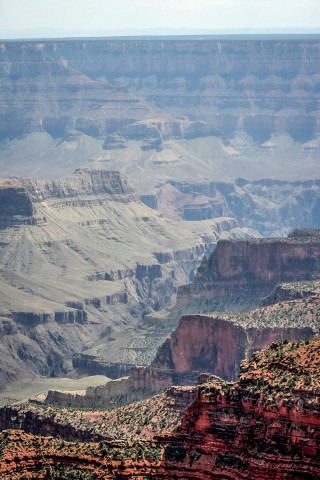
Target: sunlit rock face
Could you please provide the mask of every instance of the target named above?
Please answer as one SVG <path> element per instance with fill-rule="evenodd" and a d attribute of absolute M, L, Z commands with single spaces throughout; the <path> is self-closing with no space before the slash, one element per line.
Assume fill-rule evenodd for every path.
<path fill-rule="evenodd" d="M 249 472 L 252 479 L 274 478 L 279 480 L 287 477 L 292 479 L 315 478 L 319 477 L 319 463 L 316 458 L 319 453 L 319 378 L 317 373 L 319 358 L 319 335 L 308 341 L 292 342 L 284 341 L 273 343 L 269 349 L 259 351 L 249 359 L 242 363 L 239 382 L 233 383 L 210 381 L 199 388 L 195 402 L 187 409 L 177 436 L 169 442 L 165 454 L 164 467 L 173 474 L 191 467 L 197 474 L 197 478 L 210 479 L 226 478 L 235 479 L 247 478 Z"/>
<path fill-rule="evenodd" d="M 308 341 L 290 342 L 286 340 L 273 343 L 270 348 L 257 352 L 249 359 L 242 362 L 239 379 L 236 383 L 223 381 L 212 375 L 201 375 L 201 383 L 197 388 L 183 387 L 172 387 L 166 393 L 124 409 L 109 411 L 62 410 L 57 414 L 57 408 L 48 409 L 31 404 L 18 404 L 0 409 L 0 430 L 11 429 L 1 433 L 0 472 L 3 478 L 24 479 L 26 475 L 33 476 L 72 465 L 74 474 L 94 475 L 96 479 L 133 478 L 145 478 L 157 480 L 189 479 L 210 480 L 227 479 L 238 480 L 250 478 L 257 480 L 269 479 L 282 480 L 289 478 L 293 480 L 314 479 L 319 478 L 320 427 L 319 410 L 319 349 L 320 337 L 316 336 Z M 157 423 L 152 422 L 147 437 L 144 431 L 160 411 L 162 415 Z M 119 425 L 114 427 L 109 419 L 115 412 Z M 11 430 L 18 428 L 26 430 Z"/>
<path fill-rule="evenodd" d="M 202 372 L 208 372 L 229 381 L 237 379 L 242 361 L 258 350 L 268 348 L 272 343 L 281 339 L 305 340 L 320 332 L 319 317 L 320 307 L 319 230 L 296 229 L 287 238 L 220 241 L 211 257 L 203 261 L 192 284 L 179 288 L 178 303 L 171 311 L 167 318 L 180 315 L 177 328 L 159 347 L 154 359 L 149 366 L 132 366 L 129 377 L 119 382 L 110 382 L 101 388 L 89 389 L 81 399 L 74 395 L 50 392 L 48 403 L 75 405 L 80 401 L 82 405 L 99 407 L 117 401 L 129 403 L 164 390 L 171 385 L 190 385 L 195 383 Z M 82 354 L 77 359 L 77 364 L 92 368 L 99 359 Z"/>
<path fill-rule="evenodd" d="M 254 239 L 240 240 L 228 240 L 219 242 L 216 249 L 209 259 L 205 258 L 198 270 L 193 283 L 179 288 L 177 302 L 190 302 L 190 298 L 213 300 L 235 296 L 252 299 L 254 306 L 254 298 L 258 299 L 271 292 L 275 285 L 282 282 L 293 282 L 301 280 L 311 280 L 319 278 L 320 274 L 319 267 L 320 247 L 319 238 L 319 230 L 309 230 L 297 229 L 285 238 Z"/>

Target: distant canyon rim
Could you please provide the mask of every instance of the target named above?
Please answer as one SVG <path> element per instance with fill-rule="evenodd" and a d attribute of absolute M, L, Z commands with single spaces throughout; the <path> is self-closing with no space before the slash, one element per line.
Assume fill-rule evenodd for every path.
<path fill-rule="evenodd" d="M 320 228 L 320 191 L 319 168 L 320 144 L 320 36 L 309 37 L 287 37 L 183 38 L 93 39 L 6 41 L 0 43 L 0 223 L 1 357 L 3 361 L 0 376 L 3 385 L 31 377 L 92 373 L 118 377 L 128 374 L 132 365 L 148 365 L 156 355 L 157 349 L 176 327 L 179 318 L 161 312 L 174 305 L 177 288 L 193 280 L 204 254 L 210 255 L 219 239 L 276 236 L 284 236 L 297 227 Z"/>

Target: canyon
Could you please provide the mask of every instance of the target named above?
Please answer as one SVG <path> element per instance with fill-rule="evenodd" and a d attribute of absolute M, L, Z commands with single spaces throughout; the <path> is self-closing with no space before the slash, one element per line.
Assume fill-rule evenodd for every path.
<path fill-rule="evenodd" d="M 277 284 L 284 282 L 295 282 L 301 280 L 313 280 L 319 278 L 320 273 L 319 264 L 320 251 L 319 246 L 319 230 L 296 229 L 285 238 L 253 239 L 229 241 L 221 241 L 209 259 L 205 257 L 198 270 L 194 280 L 191 284 L 179 287 L 177 298 L 177 304 L 189 303 L 195 304 L 197 299 L 207 301 L 209 305 L 207 307 L 216 309 L 214 303 L 216 299 L 228 303 L 229 296 L 240 302 L 253 302 L 253 305 L 264 296 L 270 293 Z M 209 304 L 212 299 L 213 305 Z"/>
<path fill-rule="evenodd" d="M 0 41 L 0 477 L 16 480 L 24 478 L 196 479 L 311 479 L 319 477 L 319 427 L 320 191 L 319 168 L 320 139 L 319 80 L 320 36 L 250 36 L 192 38 L 80 39 Z"/>
<path fill-rule="evenodd" d="M 178 39 L 166 41 L 162 39 L 138 39 L 134 41 L 122 39 L 93 39 L 1 42 L 0 58 L 1 70 L 1 138 L 6 139 L 18 138 L 26 134 L 46 132 L 53 138 L 65 138 L 78 132 L 93 138 L 107 135 L 104 148 L 126 150 L 126 142 L 143 140 L 145 149 L 160 149 L 167 139 L 176 138 L 191 139 L 213 136 L 221 137 L 225 140 L 233 139 L 239 132 L 243 132 L 266 149 L 274 147 L 273 141 L 268 143 L 271 136 L 287 133 L 298 143 L 310 142 L 310 149 L 317 149 L 317 142 L 311 143 L 319 135 L 319 112 L 316 100 L 319 90 L 318 70 L 319 54 L 319 38 L 278 39 L 271 36 L 267 40 L 259 37 L 239 38 Z M 28 92 L 28 102 L 21 101 L 21 92 Z M 50 168 L 58 168 L 58 163 Z M 176 178 L 185 179 L 180 174 Z"/>
<path fill-rule="evenodd" d="M 110 438 L 94 443 L 95 432 L 91 432 L 91 440 L 87 443 L 73 443 L 50 437 L 36 437 L 18 430 L 8 430 L 1 433 L 1 474 L 7 478 L 21 479 L 27 473 L 33 478 L 40 474 L 45 475 L 66 471 L 61 469 L 69 467 L 70 472 L 83 472 L 91 478 L 105 478 L 109 479 L 142 477 L 160 479 L 196 478 L 202 480 L 252 478 L 258 480 L 266 478 L 299 480 L 307 478 L 311 479 L 319 477 L 318 455 L 320 451 L 319 436 L 319 335 L 307 341 L 291 342 L 287 340 L 273 343 L 269 349 L 261 350 L 242 363 L 238 383 L 225 382 L 209 375 L 203 376 L 201 385 L 197 387 L 194 401 L 187 407 L 177 430 L 158 435 L 151 434 L 148 440 L 138 437 L 132 442 Z M 1 409 L 1 426 L 16 425 L 18 417 L 28 419 L 21 407 L 11 408 Z M 95 416 L 95 425 L 103 423 L 102 414 Z M 165 398 L 158 398 L 158 408 L 166 402 Z M 39 430 L 44 412 L 39 411 Z M 68 420 L 64 420 L 67 429 L 67 423 L 72 422 L 70 414 Z"/>
<path fill-rule="evenodd" d="M 234 240 L 228 238 L 257 234 L 254 230 L 239 228 L 235 219 L 222 217 L 193 222 L 169 220 L 139 201 L 139 195 L 120 172 L 79 168 L 74 174 L 52 182 L 27 179 L 2 179 L 0 193 L 3 205 L 1 212 L 1 349 L 2 355 L 1 380 L 8 390 L 3 392 L 3 398 L 10 398 L 10 383 L 28 378 L 70 376 L 103 375 L 114 380 L 103 386 L 92 386 L 80 394 L 58 392 L 49 387 L 48 402 L 88 406 L 115 405 L 135 401 L 163 390 L 174 383 L 185 385 L 194 381 L 203 369 L 229 380 L 236 378 L 241 360 L 256 350 L 279 338 L 304 339 L 319 332 L 316 317 L 306 299 L 302 302 L 284 297 L 284 304 L 269 299 L 270 305 L 256 310 L 260 302 L 273 295 L 281 282 L 313 281 L 319 278 L 319 230 L 296 229 L 287 238 Z M 317 308 L 318 284 L 310 284 L 310 289 L 303 288 Z M 285 313 L 288 321 L 274 326 L 274 317 Z M 195 267 L 205 253 L 201 265 L 194 274 Z M 294 317 L 297 311 L 301 312 L 298 323 Z M 194 276 L 192 284 L 181 285 Z M 191 353 L 189 358 L 183 357 L 185 351 Z M 132 238 L 128 244 L 128 227 Z M 235 314 L 213 314 L 221 311 Z"/>
<path fill-rule="evenodd" d="M 19 379 L 34 378 L 40 375 L 49 377 L 65 374 L 72 369 L 72 355 L 96 343 L 104 343 L 111 332 L 123 332 L 142 322 L 145 315 L 173 303 L 177 286 L 189 278 L 203 254 L 213 249 L 220 235 L 239 235 L 242 230 L 238 228 L 234 219 L 223 218 L 194 223 L 169 221 L 139 201 L 139 196 L 125 176 L 115 171 L 80 169 L 72 175 L 50 182 L 27 179 L 0 179 L 1 212 L 0 217 L 0 281 L 1 303 L 0 317 L 2 365 L 0 377 L 2 386 Z M 155 350 L 167 331 L 155 335 Z"/>
<path fill-rule="evenodd" d="M 254 228 L 265 236 L 282 236 L 297 227 L 319 228 L 319 183 L 318 179 L 319 137 L 319 37 L 244 37 L 195 39 L 86 39 L 0 42 L 0 163 L 2 176 L 27 176 L 48 180 L 71 174 L 78 167 L 119 170 L 127 175 L 147 204 L 173 219 L 199 220 L 224 216 L 236 218 L 240 226 Z"/>
<path fill-rule="evenodd" d="M 151 207 L 158 210 L 166 216 L 175 219 L 184 219 L 189 221 L 200 220 L 222 216 L 230 216 L 237 219 L 239 226 L 255 228 L 263 237 L 274 236 L 284 236 L 297 227 L 319 228 L 319 180 L 301 181 L 292 182 L 268 179 L 250 181 L 240 178 L 233 182 L 219 182 L 215 181 L 198 183 L 190 181 L 181 182 L 170 180 L 165 184 L 158 187 L 154 195 L 141 195 L 142 201 Z"/>
<path fill-rule="evenodd" d="M 86 408 L 101 408 L 133 402 L 164 390 L 171 385 L 193 385 L 201 372 L 208 372 L 229 381 L 237 379 L 241 361 L 250 356 L 256 351 L 269 346 L 272 342 L 284 338 L 291 340 L 305 340 L 320 332 L 319 320 L 320 296 L 319 272 L 320 242 L 319 230 L 297 229 L 285 238 L 275 239 L 220 240 L 210 257 L 204 259 L 198 270 L 193 283 L 178 288 L 177 304 L 159 315 L 160 324 L 176 317 L 177 327 L 159 348 L 149 366 L 131 366 L 130 375 L 77 393 L 49 390 L 46 402 L 53 405 L 78 406 Z M 81 353 L 77 358 L 87 373 L 107 373 L 103 368 L 102 351 L 96 356 L 93 350 Z M 127 363 L 133 344 L 136 349 L 145 348 L 146 344 L 134 343 L 129 337 L 129 345 L 122 341 L 123 354 L 127 351 Z M 111 346 L 109 362 L 115 353 Z M 154 321 L 157 314 L 153 313 Z"/>
<path fill-rule="evenodd" d="M 197 384 L 198 376 L 205 372 L 233 382 L 238 376 L 241 362 L 259 350 L 266 348 L 279 339 L 296 340 L 305 340 L 320 333 L 319 315 L 320 303 L 319 282 L 309 282 L 306 289 L 299 283 L 290 291 L 302 292 L 302 298 L 286 300 L 244 313 L 223 313 L 191 314 L 182 316 L 177 328 L 159 348 L 154 358 L 149 366 L 132 366 L 129 376 L 114 380 L 98 386 L 90 386 L 80 392 L 49 390 L 45 403 L 51 405 L 78 408 L 112 408 L 116 406 L 135 402 L 163 391 L 173 385 L 188 386 Z"/>

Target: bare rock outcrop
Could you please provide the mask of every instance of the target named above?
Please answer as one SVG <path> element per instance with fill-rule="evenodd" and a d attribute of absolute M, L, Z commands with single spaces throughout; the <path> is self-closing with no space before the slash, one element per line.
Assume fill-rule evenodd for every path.
<path fill-rule="evenodd" d="M 1 117 L 1 136 L 11 138 L 25 132 L 44 130 L 58 138 L 73 129 L 95 137 L 104 134 L 111 134 L 123 129 L 127 135 L 157 137 L 160 131 L 161 117 L 159 110 L 178 118 L 188 118 L 191 123 L 186 129 L 180 127 L 178 121 L 173 122 L 171 129 L 174 135 L 183 130 L 186 137 L 215 134 L 232 137 L 241 123 L 243 129 L 257 141 L 262 143 L 268 139 L 271 133 L 288 131 L 299 140 L 307 138 L 315 132 L 319 132 L 318 122 L 319 114 L 314 101 L 314 95 L 317 90 L 319 43 L 317 39 L 302 39 L 298 42 L 289 38 L 251 39 L 179 39 L 168 41 L 163 39 L 119 40 L 97 40 L 1 42 L 0 63 L 6 66 L 1 72 L 2 85 L 12 87 L 6 89 L 6 99 Z M 24 107 L 24 115 L 17 116 L 22 106 L 19 94 L 27 92 L 29 100 L 28 105 Z M 154 119 L 154 124 L 149 129 L 143 121 Z M 33 78 L 27 85 L 20 80 L 26 77 Z M 57 88 L 51 88 L 54 81 Z M 268 101 L 268 111 L 264 106 Z M 106 120 L 106 107 L 109 114 Z"/>
<path fill-rule="evenodd" d="M 178 410 L 189 403 L 178 428 L 156 436 L 148 440 L 139 437 L 130 442 L 123 439 L 103 439 L 97 427 L 99 421 L 82 423 L 81 428 L 71 428 L 77 417 L 76 412 L 70 412 L 69 418 L 63 419 L 61 414 L 51 418 L 42 412 L 17 406 L 0 409 L 0 428 L 24 427 L 28 431 L 45 434 L 61 435 L 67 439 L 90 439 L 92 443 L 66 443 L 58 438 L 35 437 L 20 430 L 5 431 L 1 434 L 0 473 L 4 478 L 23 478 L 27 474 L 57 473 L 70 464 L 80 474 L 92 474 L 99 479 L 129 478 L 142 476 L 154 480 L 183 479 L 216 480 L 221 479 L 243 480 L 249 477 L 255 480 L 270 479 L 281 480 L 290 479 L 294 480 L 317 479 L 320 474 L 319 458 L 320 450 L 320 410 L 319 347 L 320 339 L 317 335 L 312 340 L 295 342 L 282 341 L 275 343 L 268 349 L 261 351 L 242 363 L 239 381 L 235 383 L 222 381 L 217 378 L 204 378 L 205 382 L 195 390 L 172 388 L 154 404 L 153 408 L 164 409 L 159 402 L 168 402 L 170 397 Z M 89 415 L 94 421 L 107 412 L 81 412 L 82 418 Z M 150 411 L 144 403 L 134 407 L 148 415 Z M 120 421 L 127 421 L 123 414 Z"/>
<path fill-rule="evenodd" d="M 299 479 L 319 477 L 319 467 L 318 456 L 320 451 L 319 434 L 319 386 L 317 374 L 313 373 L 319 358 L 318 352 L 319 336 L 309 342 L 287 343 L 279 342 L 267 350 L 260 352 L 244 363 L 240 372 L 240 381 L 236 384 L 216 382 L 205 384 L 199 388 L 195 402 L 187 409 L 177 436 L 169 441 L 165 450 L 163 468 L 164 472 L 178 478 L 186 472 L 186 478 L 192 478 L 190 471 L 197 472 L 197 478 L 206 479 L 216 479 L 220 478 L 241 479 L 248 478 L 248 473 L 252 479 L 274 478 L 278 480 L 286 478 Z M 300 377 L 296 380 L 294 363 L 300 372 Z M 312 371 L 313 383 L 308 382 Z M 313 357 L 312 361 L 305 360 Z"/>
<path fill-rule="evenodd" d="M 283 301 L 240 314 L 225 314 L 221 313 L 184 315 L 181 319 L 177 328 L 159 348 L 156 356 L 150 366 L 134 366 L 127 370 L 122 370 L 128 377 L 121 380 L 111 381 L 100 387 L 89 388 L 79 396 L 68 392 L 49 392 L 46 403 L 59 405 L 103 408 L 130 403 L 165 390 L 172 385 L 194 385 L 202 372 L 207 372 L 208 379 L 213 375 L 229 381 L 234 380 L 238 377 L 241 362 L 260 349 L 265 349 L 281 338 L 293 341 L 305 340 L 320 332 L 319 314 L 320 310 L 320 301 L 319 282 L 314 282 L 312 292 L 309 296 Z M 100 373 L 112 373 L 111 366 L 106 367 Z"/>
<path fill-rule="evenodd" d="M 277 284 L 284 282 L 293 282 L 301 280 L 312 280 L 320 277 L 320 241 L 319 230 L 309 230 L 310 236 L 302 236 L 298 229 L 295 234 L 284 238 L 241 240 L 228 240 L 218 242 L 217 247 L 209 259 L 205 258 L 198 270 L 193 283 L 178 288 L 177 303 L 188 303 L 198 299 L 210 302 L 220 298 L 227 300 L 230 296 L 239 297 L 245 297 L 252 306 L 257 305 L 258 300 L 272 291 Z"/>
<path fill-rule="evenodd" d="M 235 182 L 210 181 L 202 182 L 187 181 L 183 182 L 169 180 L 163 185 L 157 186 L 155 194 L 144 196 L 146 204 L 153 208 L 158 209 L 166 216 L 177 219 L 184 219 L 190 221 L 194 221 L 228 215 L 236 218 L 241 227 L 255 228 L 264 237 L 272 236 L 281 237 L 301 225 L 314 229 L 320 227 L 319 209 L 320 193 L 320 181 L 316 179 L 307 181 L 283 181 L 267 179 L 251 181 L 239 177 Z"/>

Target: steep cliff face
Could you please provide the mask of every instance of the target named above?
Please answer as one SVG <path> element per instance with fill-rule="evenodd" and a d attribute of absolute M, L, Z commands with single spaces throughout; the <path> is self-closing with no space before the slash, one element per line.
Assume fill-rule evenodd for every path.
<path fill-rule="evenodd" d="M 70 124 L 93 135 L 110 130 L 117 130 L 121 125 L 150 116 L 147 105 L 152 105 L 175 116 L 187 115 L 191 120 L 205 121 L 217 132 L 230 137 L 238 127 L 240 112 L 246 116 L 242 119 L 244 129 L 256 139 L 267 139 L 271 132 L 288 130 L 298 136 L 307 138 L 318 130 L 317 119 L 318 113 L 313 96 L 318 84 L 319 41 L 315 40 L 239 40 L 134 40 L 89 40 L 30 42 L 1 42 L 2 83 L 10 87 L 2 115 L 2 121 L 12 120 L 2 127 L 3 133 L 12 136 L 28 128 L 41 127 L 58 136 Z M 28 87 L 29 107 L 23 121 L 14 123 L 17 108 L 13 104 L 26 84 L 23 80 L 25 76 L 33 78 Z M 79 112 L 78 106 L 84 99 L 99 101 L 94 116 L 89 107 Z M 106 122 L 104 114 L 107 108 L 113 113 Z M 126 109 L 117 109 L 114 101 L 125 104 Z M 140 103 L 141 97 L 145 99 L 145 103 Z M 250 117 L 254 110 L 255 116 Z"/>
<path fill-rule="evenodd" d="M 195 377 L 197 372 L 211 372 L 223 378 L 230 378 L 230 373 L 233 378 L 236 373 L 236 366 L 244 353 L 245 337 L 245 333 L 243 329 L 237 325 L 218 318 L 212 321 L 208 320 L 205 316 L 197 315 L 189 317 L 187 316 L 181 318 L 177 331 L 170 337 L 170 347 L 173 369 L 176 374 L 182 374 L 193 373 Z"/>
<path fill-rule="evenodd" d="M 188 302 L 195 299 L 203 299 L 209 302 L 230 296 L 247 297 L 250 305 L 257 305 L 257 301 L 266 293 L 270 293 L 277 283 L 304 280 L 311 280 L 320 277 L 320 253 L 319 230 L 310 230 L 310 236 L 304 236 L 298 229 L 294 235 L 280 239 L 261 239 L 238 241 L 220 241 L 210 259 L 205 259 L 199 268 L 193 283 L 185 286 L 179 287 L 177 299 L 178 303 Z"/>
<path fill-rule="evenodd" d="M 239 225 L 257 229 L 262 236 L 282 236 L 302 225 L 308 228 L 320 228 L 319 210 L 320 188 L 320 181 L 316 180 L 291 182 L 275 180 L 262 180 L 251 182 L 241 178 L 233 182 L 205 182 L 201 183 L 169 181 L 156 189 L 156 195 L 142 197 L 142 201 L 151 207 L 160 211 L 167 217 L 192 221 L 218 217 L 224 215 L 230 215 L 237 219 Z"/>
<path fill-rule="evenodd" d="M 297 480 L 307 478 L 314 479 L 319 476 L 319 465 L 317 457 L 319 453 L 319 405 L 310 407 L 302 408 L 294 404 L 284 407 L 279 399 L 276 405 L 263 399 L 247 398 L 241 387 L 230 385 L 223 388 L 217 385 L 209 385 L 199 391 L 196 401 L 187 411 L 182 423 L 181 434 L 174 442 L 170 441 L 165 449 L 163 471 L 172 478 L 193 478 L 191 473 L 200 479 L 240 479 L 251 478 L 257 480 L 273 478 L 278 480 L 288 478 Z"/>
<path fill-rule="evenodd" d="M 309 278 L 319 278 L 319 230 L 298 229 L 283 239 L 266 239 L 230 241 L 220 241 L 210 259 L 205 258 L 198 270 L 194 283 L 178 289 L 178 305 L 158 318 L 158 324 L 183 315 L 177 328 L 159 348 L 155 357 L 147 368 L 134 366 L 121 372 L 129 376 L 122 385 L 121 397 L 110 390 L 111 384 L 101 388 L 101 393 L 87 392 L 82 402 L 87 405 L 119 401 L 126 403 L 158 392 L 173 384 L 187 385 L 194 382 L 203 370 L 232 381 L 237 377 L 241 361 L 259 349 L 266 348 L 277 339 L 303 340 L 319 332 L 319 281 Z M 76 398 L 60 395 L 57 402 L 76 404 Z M 224 310 L 244 313 L 203 313 Z M 105 369 L 97 372 L 111 375 L 108 364 Z M 292 281 L 273 288 L 281 280 Z M 90 358 L 83 356 L 84 362 Z M 187 315 L 182 314 L 186 312 L 193 312 Z"/>
<path fill-rule="evenodd" d="M 160 346 L 154 359 L 148 367 L 132 366 L 131 370 L 121 371 L 129 376 L 120 380 L 112 381 L 98 387 L 89 388 L 80 395 L 69 392 L 49 391 L 46 403 L 56 405 L 97 408 L 110 407 L 117 404 L 127 404 L 163 391 L 171 385 L 194 385 L 202 371 L 230 381 L 237 379 L 241 362 L 258 350 L 267 348 L 280 339 L 293 340 L 305 340 L 320 332 L 319 316 L 320 312 L 320 300 L 319 281 L 284 285 L 276 290 L 291 285 L 289 299 L 241 314 L 200 314 L 186 315 L 182 317 L 177 328 L 165 342 Z M 291 294 L 295 291 L 296 295 Z"/>
<path fill-rule="evenodd" d="M 0 198 L 2 209 L 1 216 L 5 217 L 7 216 L 9 217 L 18 215 L 26 217 L 32 216 L 33 212 L 32 204 L 31 200 L 26 191 L 22 189 L 6 187 L 1 189 L 1 198 Z"/>
<path fill-rule="evenodd" d="M 285 325 L 281 325 L 281 319 L 279 314 L 278 326 L 268 324 L 266 311 L 261 319 L 261 325 L 250 325 L 253 315 L 259 315 L 260 311 L 255 311 L 243 317 L 234 315 L 227 318 L 211 315 L 193 315 L 182 317 L 177 330 L 170 338 L 170 356 L 172 360 L 173 378 L 185 382 L 198 376 L 201 371 L 210 372 L 225 379 L 232 380 L 237 378 L 241 361 L 259 349 L 266 348 L 273 342 L 281 338 L 286 338 L 292 340 L 306 339 L 318 332 L 320 327 L 317 323 L 317 320 L 313 323 L 306 320 L 298 325 L 294 323 L 294 315 L 300 315 L 299 306 L 291 303 L 286 313 L 290 316 L 289 308 L 297 309 L 292 318 L 288 318 Z M 154 362 L 159 368 L 161 364 L 156 357 Z M 314 307 L 318 310 L 319 297 Z M 272 314 L 281 313 L 273 308 Z M 188 380 L 184 380 L 185 375 Z"/>
<path fill-rule="evenodd" d="M 319 360 L 319 337 L 314 337 L 311 341 L 292 343 L 283 341 L 272 345 L 271 349 L 263 350 L 242 364 L 239 383 L 235 384 L 208 383 L 199 389 L 196 400 L 187 410 L 180 429 L 180 441 L 173 446 L 169 444 L 165 452 L 166 468 L 173 472 L 176 464 L 175 453 L 180 452 L 181 471 L 183 465 L 200 473 L 199 478 L 248 478 L 248 473 L 252 479 L 272 478 L 279 479 L 287 478 L 298 479 L 319 477 L 319 430 L 320 426 L 319 409 L 319 378 L 317 369 Z M 188 446 L 193 443 L 191 451 Z"/>
<path fill-rule="evenodd" d="M 158 319 L 158 324 L 182 316 L 177 329 L 172 334 L 159 348 L 149 367 L 129 366 L 121 371 L 130 377 L 121 383 L 122 391 L 111 390 L 112 384 L 102 387 L 100 392 L 88 392 L 80 401 L 85 405 L 100 405 L 104 402 L 119 402 L 126 403 L 156 393 L 174 384 L 186 385 L 194 382 L 201 371 L 206 371 L 232 381 L 237 377 L 241 360 L 249 356 L 258 349 L 266 348 L 273 342 L 282 338 L 293 340 L 305 339 L 319 332 L 319 282 L 310 278 L 319 278 L 319 231 L 299 229 L 283 239 L 268 239 L 229 241 L 220 241 L 210 259 L 205 258 L 198 270 L 194 283 L 179 288 L 178 305 Z M 51 398 L 56 403 L 76 405 L 76 396 L 62 394 Z M 76 358 L 76 365 L 95 362 L 97 358 L 84 355 Z M 196 313 L 222 310 L 247 313 Z M 296 280 L 296 283 L 288 283 L 272 288 L 281 280 Z M 97 370 L 114 378 L 107 363 L 104 370 Z M 259 302 L 264 306 L 257 309 Z M 116 350 L 111 345 L 111 353 Z M 119 349 L 119 342 L 114 346 Z M 308 280 L 298 282 L 302 278 Z M 279 291 L 283 292 L 279 298 Z M 189 315 L 182 315 L 189 311 Z"/>
<path fill-rule="evenodd" d="M 256 351 L 267 347 L 273 342 L 283 338 L 291 340 L 304 340 L 318 333 L 320 328 L 319 319 L 319 281 L 301 281 L 301 282 L 281 284 L 267 297 L 262 300 L 262 307 L 243 313 L 219 313 L 191 314 L 182 316 L 177 329 L 171 336 L 159 349 L 156 357 L 152 363 L 153 370 L 168 370 L 168 381 L 184 384 L 189 381 L 194 380 L 201 371 L 208 371 L 225 379 L 233 380 L 237 377 L 241 361 L 250 356 Z M 157 386 L 156 374 L 154 382 Z"/>
<path fill-rule="evenodd" d="M 186 315 L 181 318 L 178 328 L 158 351 L 157 355 L 152 364 L 153 369 L 167 369 L 174 381 L 184 383 L 196 378 L 201 371 L 207 371 L 229 380 L 237 378 L 241 361 L 259 349 L 266 348 L 273 342 L 281 338 L 293 340 L 305 339 L 319 332 L 319 282 L 304 282 L 277 287 L 276 292 L 285 288 L 290 291 L 286 298 L 278 299 L 276 293 L 270 296 L 267 306 L 252 310 L 246 313 L 238 314 L 225 314 L 219 313 Z M 277 300 L 271 304 L 271 299 Z"/>

